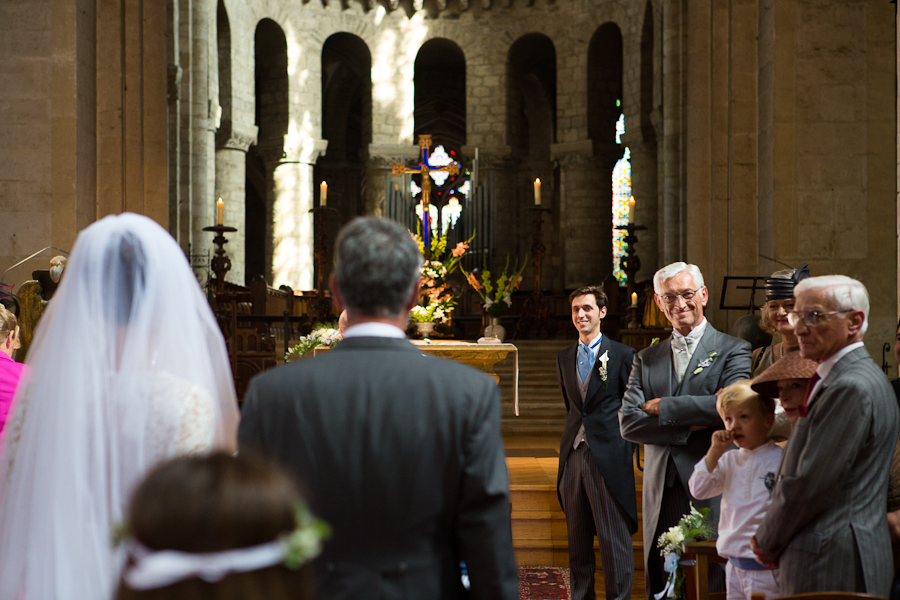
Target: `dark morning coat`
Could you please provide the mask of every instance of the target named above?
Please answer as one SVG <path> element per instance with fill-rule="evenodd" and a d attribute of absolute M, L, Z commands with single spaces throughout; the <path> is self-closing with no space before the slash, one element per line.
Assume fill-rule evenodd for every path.
<path fill-rule="evenodd" d="M 511 540 L 509 484 L 500 430 L 501 403 L 497 385 L 482 372 L 455 361 L 425 355 L 405 339 L 358 337 L 343 340 L 325 355 L 282 366 L 253 379 L 246 395 L 239 431 L 239 448 L 256 450 L 285 467 L 304 484 L 312 512 L 330 524 L 334 534 L 324 545 L 323 554 L 313 563 L 317 598 L 328 600 L 369 598 L 449 600 L 454 599 L 514 600 L 518 598 L 517 570 Z M 472 589 L 467 593 L 460 581 L 460 561 L 466 562 Z"/>
<path fill-rule="evenodd" d="M 583 403 L 576 369 L 577 343 L 559 353 L 557 359 L 558 376 L 567 414 L 561 442 L 557 484 L 558 495 L 563 469 L 581 424 L 585 425 L 585 435 L 593 457 L 608 488 L 630 517 L 632 534 L 638 529 L 634 474 L 632 459 L 633 444 L 623 439 L 620 433 L 618 414 L 629 377 L 635 352 L 633 348 L 611 340 L 603 335 L 592 370 L 593 374 Z M 608 351 L 607 381 L 603 382 L 598 371 L 601 364 L 599 358 Z"/>

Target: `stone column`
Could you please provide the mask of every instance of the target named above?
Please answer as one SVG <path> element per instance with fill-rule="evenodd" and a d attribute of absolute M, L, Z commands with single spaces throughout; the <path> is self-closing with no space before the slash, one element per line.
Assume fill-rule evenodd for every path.
<path fill-rule="evenodd" d="M 612 198 L 611 175 L 616 162 L 612 158 L 602 161 L 593 156 L 591 140 L 551 145 L 552 157 L 560 164 L 560 224 L 563 249 L 564 285 L 566 289 L 588 284 L 601 285 L 603 281 L 612 271 Z"/>
<path fill-rule="evenodd" d="M 283 142 L 284 151 L 261 147 L 260 151 L 266 159 L 266 170 L 268 179 L 267 202 L 267 212 L 271 217 L 267 224 L 267 256 L 272 257 L 265 277 L 276 287 L 287 285 L 296 290 L 312 290 L 314 286 L 314 232 L 312 215 L 309 211 L 313 206 L 313 166 L 316 159 L 325 153 L 328 141 L 308 139 L 294 147 L 290 146 L 286 135 Z"/>
<path fill-rule="evenodd" d="M 234 125 L 230 123 L 223 123 L 218 133 L 215 158 L 215 196 L 224 200 L 224 224 L 237 228 L 237 232 L 230 234 L 226 249 L 232 262 L 232 267 L 225 280 L 245 286 L 245 265 L 246 233 L 245 229 L 246 169 L 246 153 L 250 145 L 256 141 L 258 127 L 251 125 Z"/>
<path fill-rule="evenodd" d="M 681 0 L 665 0 L 663 6 L 663 29 L 662 33 L 663 57 L 662 63 L 663 111 L 664 116 L 661 159 L 662 163 L 662 190 L 659 214 L 659 234 L 660 242 L 659 265 L 666 265 L 685 258 L 684 237 L 685 218 L 684 166 L 682 158 L 683 141 L 682 137 L 683 105 L 682 70 L 682 49 L 686 44 L 686 39 Z"/>

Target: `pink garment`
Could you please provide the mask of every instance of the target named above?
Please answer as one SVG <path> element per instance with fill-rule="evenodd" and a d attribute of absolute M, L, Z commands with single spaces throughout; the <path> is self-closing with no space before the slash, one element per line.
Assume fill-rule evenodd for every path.
<path fill-rule="evenodd" d="M 14 395 L 25 365 L 17 362 L 12 359 L 3 352 L 0 352 L 0 431 L 2 431 L 11 407 Z"/>

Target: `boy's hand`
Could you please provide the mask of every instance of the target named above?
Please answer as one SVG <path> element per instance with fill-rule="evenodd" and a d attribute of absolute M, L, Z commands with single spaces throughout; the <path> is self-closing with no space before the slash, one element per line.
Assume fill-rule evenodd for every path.
<path fill-rule="evenodd" d="M 734 443 L 734 434 L 732 431 L 724 430 L 716 430 L 712 435 L 710 450 L 716 452 L 720 456 Z"/>
<path fill-rule="evenodd" d="M 725 430 L 718 430 L 712 433 L 711 445 L 705 457 L 706 468 L 711 473 L 715 468 L 719 459 L 730 446 L 733 442 L 734 436 L 733 432 Z"/>

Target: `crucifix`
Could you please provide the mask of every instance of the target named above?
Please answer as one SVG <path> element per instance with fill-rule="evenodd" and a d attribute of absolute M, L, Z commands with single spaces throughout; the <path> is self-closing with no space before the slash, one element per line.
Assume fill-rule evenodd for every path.
<path fill-rule="evenodd" d="M 428 160 L 429 151 L 432 145 L 432 135 L 419 134 L 418 143 L 421 153 L 421 160 L 417 168 L 408 168 L 399 162 L 392 165 L 392 175 L 399 176 L 418 173 L 422 173 L 421 197 L 424 251 L 426 258 L 430 258 L 430 222 L 429 205 L 431 189 L 431 172 L 447 172 L 453 175 L 459 175 L 459 168 L 455 161 L 446 166 L 434 168 L 429 167 Z"/>

